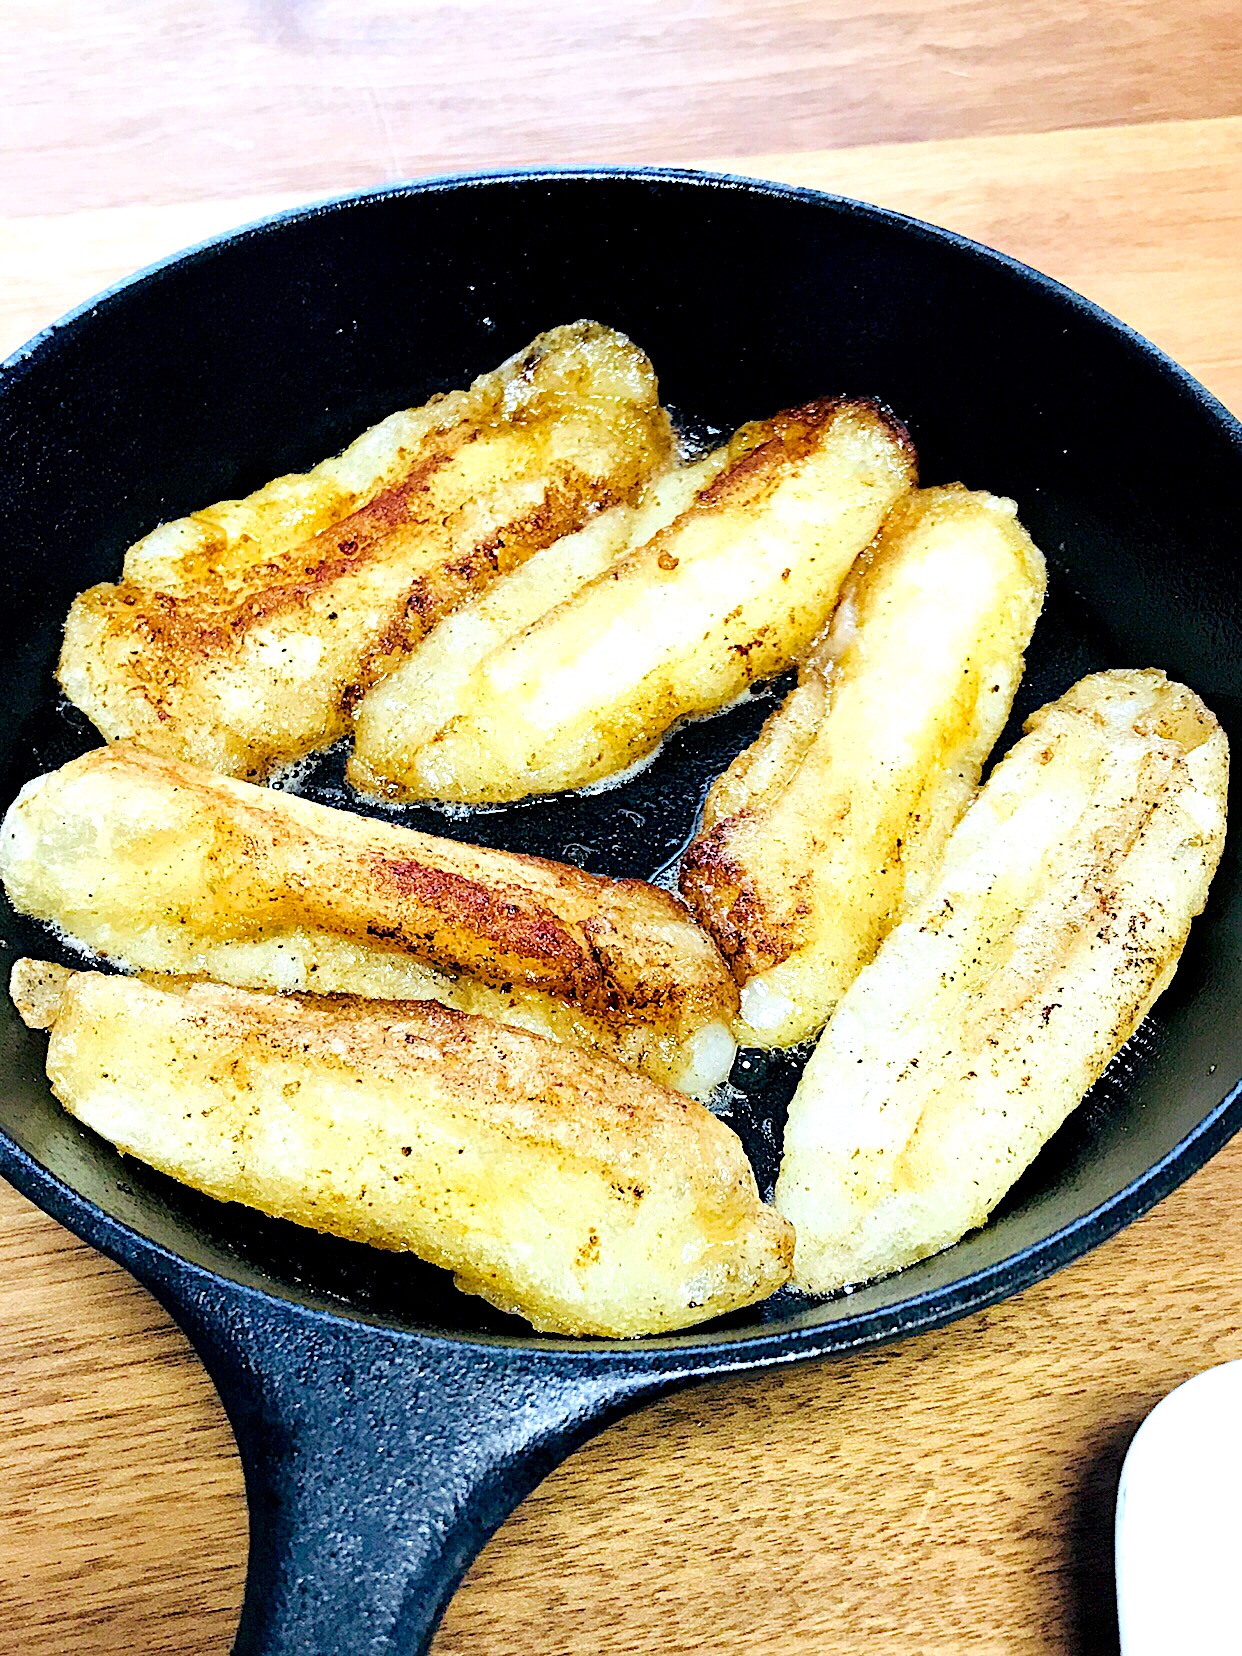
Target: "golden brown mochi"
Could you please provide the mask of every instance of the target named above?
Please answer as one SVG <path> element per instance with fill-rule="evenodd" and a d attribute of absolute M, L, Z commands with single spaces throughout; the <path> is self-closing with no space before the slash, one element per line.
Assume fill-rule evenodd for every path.
<path fill-rule="evenodd" d="M 1028 720 L 1025 735 L 999 764 L 948 840 L 942 863 L 929 889 L 846 991 L 791 1100 L 776 1203 L 797 1228 L 795 1281 L 816 1294 L 885 1274 L 949 1246 L 986 1217 L 1128 1039 L 1173 976 L 1193 919 L 1203 908 L 1225 837 L 1229 746 L 1214 716 L 1194 694 L 1155 671 L 1113 671 L 1090 676 Z"/>
<path fill-rule="evenodd" d="M 708 793 L 702 830 L 688 849 L 680 875 L 681 894 L 720 946 L 742 987 L 738 1039 L 747 1046 L 790 1046 L 813 1036 L 904 909 L 918 899 L 1007 719 L 1045 589 L 1044 560 L 1018 521 L 1013 502 L 953 485 L 916 491 L 895 507 L 876 547 L 861 558 L 846 583 L 831 625 L 801 668 L 797 687 Z"/>
<path fill-rule="evenodd" d="M 200 1191 L 335 1235 L 418 1256 L 453 1272 L 460 1288 L 547 1331 L 571 1335 L 632 1336 L 686 1327 L 762 1299 L 787 1280 L 794 1241 L 788 1223 L 760 1201 L 751 1170 L 736 1136 L 700 1104 L 608 1062 L 430 1001 L 396 1002 L 275 995 L 206 983 L 61 972 L 40 962 L 19 961 L 13 975 L 13 997 L 28 1022 L 51 1029 L 46 1069 L 55 1095 L 69 1112 L 118 1148 Z"/>
<path fill-rule="evenodd" d="M 75 601 L 67 620 L 58 676 L 65 691 L 109 740 L 132 736 L 159 753 L 256 780 L 346 734 L 353 703 L 455 606 L 583 523 L 596 511 L 633 500 L 672 456 L 671 434 L 650 362 L 628 339 L 596 323 L 582 322 L 553 330 L 472 386 L 381 423 L 337 458 L 302 476 L 279 479 L 245 501 L 227 502 L 160 528 L 128 552 L 122 582 L 92 587 Z"/>
<path fill-rule="evenodd" d="M 622 1063 L 692 1092 L 705 1093 L 727 1076 L 735 1049 L 729 1027 L 737 1006 L 737 989 L 717 951 L 673 895 L 637 880 L 610 880 L 563 864 L 441 839 L 207 772 L 125 742 L 98 749 L 27 785 L 8 812 L 0 836 L 0 874 L 13 905 L 125 968 L 206 977 L 254 988 L 340 992 L 392 999 L 427 998 L 608 1054 Z"/>
<path fill-rule="evenodd" d="M 905 430 L 874 403 L 825 400 L 781 414 L 739 431 L 718 474 L 668 526 L 615 562 L 476 665 L 457 703 L 459 712 L 428 736 L 422 726 L 406 732 L 399 702 L 378 692 L 362 702 L 349 778 L 360 790 L 380 797 L 479 803 L 571 789 L 617 776 L 649 757 L 676 722 L 715 712 L 801 656 L 826 622 L 851 563 L 873 538 L 891 507 L 916 480 L 913 450 Z"/>

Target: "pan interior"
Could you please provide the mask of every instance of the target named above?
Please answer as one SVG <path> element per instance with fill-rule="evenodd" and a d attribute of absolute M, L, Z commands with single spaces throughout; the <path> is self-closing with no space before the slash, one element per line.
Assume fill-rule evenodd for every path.
<path fill-rule="evenodd" d="M 1242 443 L 1235 428 L 1158 357 L 1039 280 L 921 227 L 822 199 L 700 180 L 599 176 L 510 180 L 390 193 L 286 218 L 165 267 L 52 334 L 0 378 L 5 659 L 10 663 L 10 716 L 0 737 L 4 803 L 25 780 L 96 744 L 92 727 L 57 698 L 51 672 L 65 608 L 78 589 L 116 574 L 125 545 L 159 521 L 317 460 L 390 411 L 475 376 L 548 326 L 586 314 L 626 330 L 653 356 L 666 398 L 690 427 L 724 429 L 815 395 L 878 394 L 911 425 L 925 482 L 957 480 L 1012 496 L 1050 563 L 1050 590 L 1004 748 L 1028 713 L 1088 671 L 1111 665 L 1159 665 L 1203 693 L 1232 734 L 1241 727 L 1242 617 L 1228 513 L 1242 481 Z M 1242 901 L 1237 850 L 1230 848 L 1174 984 L 1137 1036 L 981 1233 L 899 1276 L 824 1303 L 786 1294 L 685 1338 L 690 1345 L 835 1323 L 944 1294 L 1079 1224 L 1149 1171 L 1210 1113 L 1242 1072 Z M 444 1273 L 202 1198 L 120 1156 L 59 1111 L 42 1076 L 44 1040 L 23 1028 L 5 999 L 0 1007 L 1 1127 L 14 1143 L 85 1198 L 142 1235 L 229 1278 L 401 1326 L 530 1342 L 523 1325 L 455 1292 Z M 678 731 L 650 768 L 617 789 L 451 818 L 424 808 L 398 813 L 409 826 L 570 860 L 599 872 L 650 877 L 668 869 L 693 830 L 706 786 L 756 732 L 781 686 L 769 686 L 726 715 Z M 729 1118 L 770 1190 L 797 1059 L 740 1053 Z M 300 788 L 311 797 L 353 808 L 338 753 L 324 756 Z M 3 904 L 0 927 L 6 953 L 57 953 L 56 943 Z"/>

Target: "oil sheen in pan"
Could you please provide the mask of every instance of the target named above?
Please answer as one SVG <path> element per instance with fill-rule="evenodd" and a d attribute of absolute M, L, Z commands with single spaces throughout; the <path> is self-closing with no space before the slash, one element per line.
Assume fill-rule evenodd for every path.
<path fill-rule="evenodd" d="M 307 798 L 450 838 L 572 862 L 594 873 L 650 879 L 674 887 L 677 861 L 698 825 L 706 790 L 737 753 L 749 745 L 778 698 L 793 683 L 793 673 L 756 689 L 747 699 L 713 717 L 684 725 L 672 734 L 649 764 L 612 788 L 553 796 L 451 815 L 431 805 L 395 806 L 376 812 L 343 781 L 348 744 L 339 744 L 290 770 L 281 785 Z M 133 1176 L 166 1191 L 167 1199 L 219 1239 L 238 1231 L 236 1252 L 331 1297 L 338 1282 L 341 1298 L 381 1316 L 408 1311 L 409 1304 L 434 1302 L 432 1321 L 442 1327 L 517 1329 L 524 1325 L 452 1292 L 446 1274 L 409 1257 L 386 1255 L 238 1209 L 229 1209 L 228 1227 L 219 1223 L 219 1205 L 142 1167 Z M 1085 604 L 1052 563 L 1046 605 L 1027 655 L 1027 669 L 998 755 L 1017 738 L 1023 718 L 1088 672 L 1122 664 Z M 764 1196 L 770 1196 L 779 1163 L 786 1109 L 810 1048 L 804 1047 L 781 1053 L 742 1049 L 713 1106 L 742 1138 Z M 1025 1175 L 1003 1206 L 1021 1198 L 1022 1187 L 1074 1153 L 1115 1099 L 1115 1076 L 1147 1067 L 1158 1038 L 1158 1009 L 1042 1154 L 1038 1168 Z M 97 744 L 98 735 L 78 711 L 52 694 L 29 731 L 29 777 L 53 769 Z M 80 958 L 32 922 L 21 922 L 22 948 L 80 965 Z M 767 1315 L 788 1307 L 793 1292 L 784 1289 L 767 1304 Z M 754 1308 L 738 1318 L 754 1320 Z"/>

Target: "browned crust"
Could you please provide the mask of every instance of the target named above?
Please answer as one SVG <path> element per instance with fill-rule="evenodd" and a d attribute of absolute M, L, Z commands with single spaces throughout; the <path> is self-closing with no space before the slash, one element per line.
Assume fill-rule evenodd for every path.
<path fill-rule="evenodd" d="M 430 573 L 413 581 L 403 600 L 394 606 L 389 620 L 362 655 L 356 674 L 341 696 L 341 709 L 351 711 L 365 692 L 391 670 L 393 659 L 409 652 L 442 619 L 467 598 L 484 589 L 495 576 L 508 573 L 532 554 L 580 526 L 583 499 L 588 493 L 600 510 L 620 504 L 624 496 L 580 475 L 564 486 L 549 489 L 539 504 Z"/>
<path fill-rule="evenodd" d="M 769 479 L 790 463 L 804 459 L 822 445 L 825 433 L 843 412 L 866 410 L 879 417 L 913 467 L 917 467 L 917 454 L 909 430 L 888 407 L 877 399 L 836 396 L 816 399 L 741 428 L 730 443 L 731 462 L 696 499 L 690 510 L 761 500 L 769 490 Z"/>
<path fill-rule="evenodd" d="M 679 879 L 680 892 L 698 923 L 712 936 L 738 984 L 788 959 L 804 941 L 803 929 L 793 921 L 777 920 L 742 864 L 728 850 L 739 821 L 753 814 L 745 810 L 722 821 L 693 841 L 682 863 Z M 799 918 L 809 912 L 807 903 L 794 904 L 794 912 Z"/>
<path fill-rule="evenodd" d="M 523 962 L 523 981 L 531 986 L 554 987 L 594 1013 L 604 1010 L 610 998 L 600 965 L 560 917 L 513 886 L 492 886 L 454 871 L 409 857 L 394 857 L 380 853 L 370 863 L 377 913 L 392 916 L 387 922 L 377 917 L 366 924 L 366 936 L 401 947 L 450 970 L 463 966 L 461 946 L 443 938 L 445 928 L 463 929 L 503 951 L 506 960 Z M 487 972 L 495 987 L 512 977 L 512 965 L 500 969 L 489 953 L 472 963 L 474 970 Z"/>
<path fill-rule="evenodd" d="M 548 993 L 615 1027 L 637 1024 L 675 1029 L 732 1017 L 738 994 L 715 947 L 672 894 L 637 880 L 615 880 L 551 860 L 478 847 L 417 832 L 240 782 L 152 753 L 133 741 L 93 750 L 56 775 L 115 771 L 118 782 L 192 801 L 193 837 L 200 836 L 202 869 L 190 868 L 196 908 L 185 916 L 212 939 L 263 936 L 297 925 L 392 948 L 455 976 L 465 972 L 502 991 L 518 985 Z M 228 894 L 213 925 L 211 893 Z M 163 911 L 151 918 L 176 923 L 177 916 Z"/>
<path fill-rule="evenodd" d="M 481 860 L 476 872 L 460 868 L 462 848 L 453 842 L 411 835 L 412 846 L 399 843 L 404 830 L 392 829 L 392 847 L 376 845 L 361 858 L 351 846 L 334 847 L 326 835 L 302 841 L 301 855 L 317 869 L 313 888 L 290 901 L 291 917 L 345 935 L 390 945 L 453 975 L 465 971 L 499 990 L 519 985 L 551 994 L 610 1025 L 695 1023 L 732 1015 L 735 991 L 714 947 L 698 933 L 684 907 L 669 894 L 636 881 L 616 882 L 543 859 L 526 859 L 526 867 L 545 878 L 524 879 L 523 861 L 501 852 L 463 848 Z M 667 939 L 670 924 L 684 929 L 681 941 Z M 282 878 L 280 866 L 273 869 L 272 884 Z M 280 863 L 297 863 L 297 853 Z"/>
<path fill-rule="evenodd" d="M 345 995 L 274 994 L 146 974 L 143 981 L 183 995 L 187 1022 L 218 1028 L 231 1040 L 257 1040 L 270 1050 L 285 1049 L 296 1057 L 304 1052 L 308 1026 L 342 1064 L 376 1065 L 400 1072 L 418 1068 L 433 1056 L 419 1047 L 434 1048 L 434 1062 L 468 1074 L 479 1070 L 479 1084 L 470 1083 L 471 1096 L 484 1102 L 521 1073 L 529 1078 L 531 1095 L 554 1104 L 567 1075 L 572 1076 L 574 1096 L 565 1100 L 567 1115 L 588 1105 L 605 1117 L 648 1127 L 662 1120 L 701 1122 L 703 1105 L 667 1086 L 623 1069 L 605 1057 L 568 1048 L 543 1036 L 455 1010 L 432 1000 L 377 1000 Z"/>
<path fill-rule="evenodd" d="M 62 684 L 109 737 L 140 736 L 158 750 L 255 778 L 345 735 L 355 702 L 452 609 L 560 537 L 579 528 L 586 516 L 632 498 L 670 449 L 671 433 L 650 377 L 646 392 L 601 398 L 573 349 L 604 346 L 599 371 L 612 374 L 636 349 L 592 324 L 553 335 L 472 388 L 460 417 L 435 427 L 408 452 L 405 476 L 321 532 L 259 563 L 214 562 L 197 546 L 173 589 L 135 579 L 95 586 L 74 601 L 59 669 Z M 299 705 L 273 665 L 287 640 L 314 637 L 324 650 L 322 672 Z M 480 474 L 466 452 L 482 438 L 522 431 L 523 461 L 511 467 L 480 452 Z M 508 392 L 563 348 L 567 354 L 529 408 L 511 408 Z M 251 682 L 280 709 L 267 723 L 238 712 L 239 687 Z M 276 638 L 253 647 L 252 634 L 275 623 Z M 554 434 L 572 428 L 580 450 Z"/>
<path fill-rule="evenodd" d="M 400 484 L 393 486 L 331 528 L 309 539 L 281 558 L 248 569 L 242 582 L 205 569 L 192 596 L 157 591 L 130 581 L 93 587 L 90 594 L 136 612 L 129 620 L 150 646 L 184 659 L 207 658 L 236 646 L 251 628 L 302 607 L 334 581 L 367 565 L 394 532 L 417 519 L 417 501 L 428 492 L 431 477 L 450 461 L 455 447 L 446 447 L 422 458 Z"/>
<path fill-rule="evenodd" d="M 410 478 L 281 559 L 252 570 L 243 590 L 226 579 L 206 577 L 192 596 L 156 591 L 129 581 L 92 587 L 76 602 L 97 612 L 111 637 L 133 634 L 144 648 L 141 660 L 130 665 L 136 677 L 153 686 L 163 683 L 175 688 L 189 667 L 236 652 L 252 629 L 284 615 L 306 610 L 338 580 L 390 559 L 403 529 L 414 533 L 428 519 L 416 497 L 427 492 L 429 478 L 452 458 L 448 451 L 429 457 Z M 604 508 L 619 504 L 620 496 L 582 476 L 549 490 L 539 504 L 435 569 L 414 579 L 390 609 L 389 618 L 365 650 L 353 680 L 340 694 L 340 707 L 346 711 L 384 672 L 392 656 L 408 650 L 457 604 L 521 562 L 528 553 L 549 544 L 578 525 L 585 494 Z"/>
<path fill-rule="evenodd" d="M 753 1188 L 751 1171 L 731 1130 L 694 1099 L 662 1083 L 633 1073 L 608 1058 L 428 1000 L 374 1000 L 345 995 L 277 994 L 158 974 L 142 974 L 141 983 L 176 998 L 179 1020 L 200 1031 L 206 1045 L 222 1040 L 235 1056 L 229 1072 L 233 1084 L 244 1089 L 246 1063 L 283 1053 L 300 1061 L 312 1050 L 317 1062 L 399 1080 L 433 1068 L 440 1085 L 460 1100 L 469 1117 L 501 1126 L 507 1133 L 558 1143 L 609 1169 L 618 1196 L 637 1204 L 645 1197 L 652 1156 L 671 1158 L 668 1165 L 689 1162 L 692 1182 L 706 1179 L 724 1194 Z M 68 993 L 75 983 L 90 984 L 96 973 L 66 974 Z M 792 1235 L 780 1243 L 782 1257 L 792 1244 Z"/>

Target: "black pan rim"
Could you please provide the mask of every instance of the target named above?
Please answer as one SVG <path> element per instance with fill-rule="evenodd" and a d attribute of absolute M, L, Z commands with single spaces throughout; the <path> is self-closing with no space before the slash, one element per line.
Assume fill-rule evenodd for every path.
<path fill-rule="evenodd" d="M 540 166 L 470 170 L 393 181 L 388 184 L 325 196 L 279 210 L 207 238 L 142 267 L 102 289 L 58 317 L 0 361 L 0 380 L 20 373 L 29 358 L 69 330 L 93 317 L 100 308 L 164 277 L 171 269 L 206 260 L 237 242 L 279 231 L 284 225 L 407 195 L 434 194 L 500 185 L 604 181 L 655 184 L 669 183 L 805 203 L 891 226 L 989 264 L 1025 284 L 1031 284 L 1078 315 L 1096 323 L 1143 354 L 1218 424 L 1242 452 L 1242 422 L 1184 367 L 1143 334 L 1073 288 L 991 246 L 908 214 L 853 197 L 743 174 L 676 166 Z"/>
<path fill-rule="evenodd" d="M 203 1288 L 218 1287 L 257 1302 L 282 1305 L 307 1318 L 385 1330 L 394 1339 L 445 1347 L 507 1350 L 520 1357 L 598 1368 L 601 1358 L 620 1373 L 689 1377 L 850 1352 L 944 1325 L 1029 1287 L 1106 1241 L 1186 1181 L 1242 1127 L 1242 1078 L 1175 1147 L 1115 1195 L 1031 1246 L 968 1276 L 879 1309 L 803 1328 L 775 1327 L 770 1333 L 738 1335 L 711 1330 L 647 1337 L 631 1342 L 409 1330 L 343 1306 L 316 1305 L 194 1263 L 105 1212 L 43 1166 L 0 1130 L 0 1174 L 59 1222 L 155 1287 L 180 1272 Z M 311 220 L 397 197 L 518 184 L 605 182 L 683 186 L 787 200 L 874 222 L 987 263 L 1107 332 L 1157 370 L 1242 455 L 1242 424 L 1187 371 L 1151 341 L 1078 292 L 992 247 L 910 216 L 845 196 L 736 174 L 679 167 L 538 167 L 441 174 L 327 197 L 262 217 L 163 258 L 97 293 L 43 329 L 0 363 L 0 393 L 46 350 L 91 323 L 96 315 L 188 264 L 206 261 L 244 239 L 276 233 L 287 223 Z"/>

